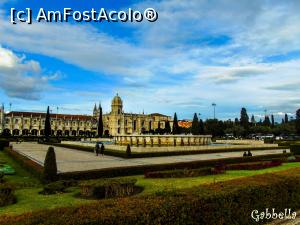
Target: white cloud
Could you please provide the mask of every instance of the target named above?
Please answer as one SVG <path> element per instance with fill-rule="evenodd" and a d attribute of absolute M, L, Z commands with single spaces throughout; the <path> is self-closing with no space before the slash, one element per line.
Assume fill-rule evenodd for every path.
<path fill-rule="evenodd" d="M 0 46 L 0 81 L 1 79 L 0 88 L 10 97 L 15 97 L 17 98 L 34 100 L 39 99 L 42 91 L 48 86 L 47 83 L 49 79 L 47 76 L 41 76 L 41 70 L 40 65 L 38 62 L 31 60 L 26 60 L 25 56 L 21 57 L 18 56 L 10 50 Z"/>

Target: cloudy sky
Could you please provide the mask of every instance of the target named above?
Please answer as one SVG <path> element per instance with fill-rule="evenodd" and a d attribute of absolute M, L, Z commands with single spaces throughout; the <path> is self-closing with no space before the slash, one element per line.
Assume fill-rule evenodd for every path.
<path fill-rule="evenodd" d="M 111 98 L 117 93 L 123 98 L 124 110 L 128 112 L 159 112 L 171 115 L 176 111 L 180 119 L 191 118 L 194 112 L 200 113 L 204 119 L 213 117 L 212 102 L 217 103 L 217 117 L 222 119 L 238 117 L 241 107 L 246 107 L 249 113 L 259 117 L 263 115 L 265 109 L 280 119 L 285 112 L 292 116 L 300 104 L 300 1 L 296 0 L 277 1 L 273 0 L 191 0 L 187 1 L 177 0 L 160 1 L 78 0 L 43 1 L 23 0 L 0 0 L 0 99 L 9 111 L 9 103 L 12 103 L 12 110 L 25 110 L 44 111 L 48 105 L 54 109 L 59 106 L 59 113 L 90 114 L 95 103 L 101 101 L 104 111 L 109 111 Z M 11 24 L 9 16 L 11 7 L 21 10 L 30 7 L 35 12 L 41 7 L 50 10 L 60 10 L 65 7 L 70 7 L 76 10 L 87 10 L 104 7 L 108 10 L 119 10 L 131 8 L 143 10 L 149 7 L 155 8 L 159 15 L 158 21 L 151 23 L 145 21 L 141 23 L 72 23 L 55 23 Z"/>

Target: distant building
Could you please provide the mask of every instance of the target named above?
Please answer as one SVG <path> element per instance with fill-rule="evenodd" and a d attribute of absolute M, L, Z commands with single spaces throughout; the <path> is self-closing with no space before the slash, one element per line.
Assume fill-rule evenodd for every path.
<path fill-rule="evenodd" d="M 178 121 L 178 126 L 184 128 L 190 128 L 192 125 L 192 121 L 185 120 L 182 120 Z"/>
<path fill-rule="evenodd" d="M 149 114 L 141 114 L 125 113 L 123 110 L 123 103 L 121 98 L 117 95 L 113 99 L 111 105 L 111 112 L 103 115 L 103 121 L 104 133 L 107 135 L 130 134 L 139 134 L 160 128 L 164 130 L 166 121 L 172 121 L 171 117 L 157 113 Z M 7 135 L 13 135 L 17 136 L 21 135 L 28 136 L 26 135 L 37 136 L 44 135 L 44 126 L 46 113 L 28 112 L 18 112 L 14 111 L 7 113 L 5 113 L 3 105 L 0 109 L 0 133 Z M 56 114 L 51 114 L 51 121 L 52 135 L 59 136 L 95 136 L 97 131 L 97 122 L 99 115 L 99 108 L 95 105 L 92 116 L 82 115 Z"/>

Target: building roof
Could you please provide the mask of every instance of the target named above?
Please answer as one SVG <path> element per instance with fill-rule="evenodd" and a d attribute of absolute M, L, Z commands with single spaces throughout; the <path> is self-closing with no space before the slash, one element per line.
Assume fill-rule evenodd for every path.
<path fill-rule="evenodd" d="M 62 114 L 50 114 L 50 118 L 70 119 L 75 120 L 89 120 L 93 119 L 93 116 L 84 115 L 80 115 Z M 46 117 L 46 113 L 36 112 L 27 112 L 13 111 L 8 113 L 7 112 L 6 116 L 10 116 L 31 117 Z"/>
<path fill-rule="evenodd" d="M 112 105 L 122 105 L 123 103 L 122 104 L 122 100 L 118 95 L 118 94 L 113 98 L 112 103 Z"/>

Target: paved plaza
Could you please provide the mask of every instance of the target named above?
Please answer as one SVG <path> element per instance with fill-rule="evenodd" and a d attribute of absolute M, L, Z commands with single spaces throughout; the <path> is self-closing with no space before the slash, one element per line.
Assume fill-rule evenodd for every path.
<path fill-rule="evenodd" d="M 201 160 L 205 160 L 220 159 L 234 157 L 241 157 L 244 152 L 209 153 L 211 154 L 182 155 L 180 156 L 170 156 L 147 158 L 141 158 L 125 159 L 117 157 L 107 156 L 101 156 L 103 155 L 95 156 L 95 153 L 80 151 L 62 147 L 54 147 L 55 148 L 58 170 L 59 172 L 63 172 L 80 171 L 98 169 L 118 167 L 125 167 L 143 165 L 149 165 L 170 163 L 183 162 L 188 162 Z M 47 150 L 49 146 L 35 143 L 24 142 L 17 144 L 12 142 L 13 149 L 30 158 L 42 165 L 43 165 Z M 270 150 L 254 151 L 252 152 L 254 156 L 259 155 L 266 155 L 271 154 L 282 153 L 282 148 L 277 150 Z M 286 152 L 289 152 L 288 148 Z"/>

